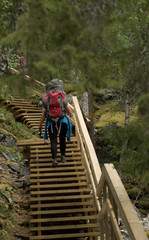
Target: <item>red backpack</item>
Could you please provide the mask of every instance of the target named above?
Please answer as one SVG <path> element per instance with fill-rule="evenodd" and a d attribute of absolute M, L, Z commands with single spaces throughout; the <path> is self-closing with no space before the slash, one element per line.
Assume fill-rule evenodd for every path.
<path fill-rule="evenodd" d="M 56 122 L 60 119 L 62 119 L 65 115 L 66 111 L 65 110 L 63 100 L 64 102 L 65 96 L 66 96 L 64 92 L 56 91 L 57 92 L 52 92 L 48 93 L 45 97 L 47 99 L 46 116 L 49 119 L 47 120 L 52 120 Z"/>

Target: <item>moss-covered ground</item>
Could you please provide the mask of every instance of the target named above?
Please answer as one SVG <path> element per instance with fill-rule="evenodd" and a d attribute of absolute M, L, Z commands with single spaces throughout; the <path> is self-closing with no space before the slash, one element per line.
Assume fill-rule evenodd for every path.
<path fill-rule="evenodd" d="M 124 106 L 116 101 L 114 100 L 107 102 L 106 104 L 100 105 L 95 104 L 96 108 L 96 111 L 94 117 L 94 125 L 100 132 L 100 129 L 110 125 L 116 124 L 119 126 L 124 126 L 125 124 L 125 113 Z M 135 121 L 138 116 L 137 111 L 137 107 L 131 107 L 130 110 L 130 122 Z"/>

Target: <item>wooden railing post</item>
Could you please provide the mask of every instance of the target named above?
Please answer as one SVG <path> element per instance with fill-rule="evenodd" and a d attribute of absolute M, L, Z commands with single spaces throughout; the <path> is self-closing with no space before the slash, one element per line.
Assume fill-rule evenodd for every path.
<path fill-rule="evenodd" d="M 126 228 L 128 232 L 128 234 L 131 240 L 147 240 L 147 237 L 145 233 L 137 215 L 131 202 L 118 174 L 116 170 L 112 164 L 104 164 L 100 181 L 97 187 L 97 196 L 101 197 L 102 192 L 104 191 L 105 185 L 107 185 L 109 190 L 107 191 L 111 194 L 109 194 L 109 201 L 107 197 L 106 202 L 108 208 L 108 212 L 111 213 L 111 218 L 112 232 L 112 239 L 121 239 L 121 238 L 118 227 L 118 218 L 117 213 L 118 211 Z M 101 219 L 103 217 L 102 212 L 103 212 L 102 207 L 106 205 L 105 204 L 101 204 L 101 211 L 100 215 Z M 103 203 L 105 203 L 104 199 L 103 197 Z M 114 234 L 113 232 L 114 229 Z"/>

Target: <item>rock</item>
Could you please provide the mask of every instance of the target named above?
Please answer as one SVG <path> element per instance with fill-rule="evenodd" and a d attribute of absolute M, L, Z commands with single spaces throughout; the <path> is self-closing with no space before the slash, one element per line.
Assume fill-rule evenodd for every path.
<path fill-rule="evenodd" d="M 0 132 L 0 141 L 2 141 L 5 137 L 4 133 L 1 131 Z"/>
<path fill-rule="evenodd" d="M 15 172 L 13 170 L 9 168 L 9 170 L 8 168 L 9 172 L 13 174 Z"/>
<path fill-rule="evenodd" d="M 17 175 L 13 174 L 12 173 L 11 178 L 16 178 L 16 176 Z"/>
<path fill-rule="evenodd" d="M 85 92 L 82 94 L 77 94 L 77 97 L 82 109 L 85 116 L 88 117 L 88 94 L 89 93 Z M 68 102 L 72 105 L 73 105 L 72 99 L 72 95 L 68 95 L 67 98 L 68 98 Z M 75 95 L 74 93 L 73 96 Z"/>
<path fill-rule="evenodd" d="M 7 47 L 2 47 L 0 57 L 0 77 L 1 77 L 6 73 L 8 66 L 8 60 L 10 53 L 10 49 Z"/>
<path fill-rule="evenodd" d="M 43 106 L 42 101 L 38 101 L 40 102 L 37 104 L 37 107 L 40 107 L 42 110 Z"/>
<path fill-rule="evenodd" d="M 15 158 L 11 157 L 10 156 L 10 161 L 13 162 L 17 163 L 17 160 Z"/>
<path fill-rule="evenodd" d="M 22 240 L 29 240 L 29 237 L 27 237 L 17 233 L 15 233 L 14 236 Z"/>
<path fill-rule="evenodd" d="M 89 93 L 85 92 L 83 94 L 78 96 L 79 101 L 82 109 L 85 116 L 88 117 L 88 94 Z"/>
<path fill-rule="evenodd" d="M 71 95 L 67 95 L 68 102 L 72 105 L 73 105 L 72 98 L 73 95 L 69 94 Z"/>
<path fill-rule="evenodd" d="M 111 89 L 103 89 L 102 91 L 100 90 L 96 95 L 96 102 L 97 104 L 102 105 L 106 103 L 108 101 L 115 99 L 119 99 L 119 94 L 115 91 L 117 90 Z"/>
<path fill-rule="evenodd" d="M 25 221 L 21 223 L 20 222 L 20 226 L 24 226 L 28 228 L 29 228 L 30 224 L 28 220 Z"/>
<path fill-rule="evenodd" d="M 20 173 L 20 167 L 17 165 L 12 165 L 14 166 L 9 166 L 12 170 L 18 173 Z"/>
<path fill-rule="evenodd" d="M 7 135 L 1 142 L 1 145 L 8 147 L 12 147 L 16 146 L 16 141 L 11 135 Z"/>
<path fill-rule="evenodd" d="M 24 179 L 23 181 L 19 181 L 17 182 L 18 188 L 24 188 Z"/>
<path fill-rule="evenodd" d="M 9 209 L 13 209 L 13 203 L 11 198 L 6 195 L 4 190 L 0 190 L 0 194 L 4 197 L 5 197 L 5 198 L 9 204 Z"/>
<path fill-rule="evenodd" d="M 19 192 L 15 192 L 16 195 L 20 196 L 24 195 L 23 194 Z"/>
<path fill-rule="evenodd" d="M 30 168 L 29 167 L 25 167 L 22 169 L 22 173 L 26 176 L 26 175 L 30 175 Z"/>
<path fill-rule="evenodd" d="M 5 159 L 10 161 L 10 157 L 4 152 L 0 152 L 0 153 Z"/>

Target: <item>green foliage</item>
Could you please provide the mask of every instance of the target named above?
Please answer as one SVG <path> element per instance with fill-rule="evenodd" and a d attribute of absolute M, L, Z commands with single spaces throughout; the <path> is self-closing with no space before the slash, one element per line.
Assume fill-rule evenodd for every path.
<path fill-rule="evenodd" d="M 0 239 L 2 239 L 2 240 L 6 238 L 10 229 L 12 228 L 12 214 L 10 210 L 8 210 L 9 206 L 9 204 L 4 201 L 2 201 L 1 194 L 0 192 L 0 200 L 1 198 L 0 203 L 0 225 L 1 229 L 0 234 Z"/>
<path fill-rule="evenodd" d="M 145 184 L 149 184 L 149 167 L 148 163 L 149 159 L 149 134 L 148 136 L 149 126 L 145 122 L 137 121 L 135 121 L 125 128 L 116 126 L 112 128 L 107 127 L 104 131 L 104 140 L 113 148 L 113 152 L 118 158 L 119 156 L 120 162 L 116 163 L 117 168 L 124 172 L 130 173 L 132 175 L 137 177 L 140 176 L 141 181 Z"/>
<path fill-rule="evenodd" d="M 20 66 L 19 60 L 21 59 L 17 54 L 13 53 L 11 54 L 10 55 L 10 56 L 8 60 L 8 64 L 10 68 L 14 68 L 15 69 L 19 66 Z"/>
<path fill-rule="evenodd" d="M 20 162 L 22 158 L 22 154 L 20 152 L 16 151 L 16 148 L 15 147 L 11 147 L 11 148 L 0 145 L 0 151 L 3 152 L 4 152 L 9 156 L 13 158 L 15 158 L 15 160 L 19 163 Z"/>
<path fill-rule="evenodd" d="M 147 93 L 141 96 L 140 97 L 138 101 L 138 107 L 139 105 L 138 109 L 139 113 L 143 115 L 149 114 L 149 93 Z"/>
<path fill-rule="evenodd" d="M 32 79 L 25 80 L 25 74 L 23 72 L 19 72 L 21 73 L 17 75 L 13 74 L 15 75 L 8 74 L 1 78 L 0 79 L 0 83 L 2 87 L 0 91 L 2 95 L 6 101 L 9 101 L 9 97 L 11 101 L 12 98 L 13 100 L 13 96 L 24 96 L 28 97 L 31 96 L 32 92 L 33 91 L 29 90 L 33 88 L 33 83 Z"/>
<path fill-rule="evenodd" d="M 0 90 L 0 98 L 1 98 L 7 102 L 11 100 L 13 100 L 13 98 L 10 94 L 10 92 L 7 85 L 4 85 Z"/>
<path fill-rule="evenodd" d="M 16 21 L 18 17 L 21 13 L 22 11 L 21 7 L 23 0 L 18 1 L 12 0 L 1 0 L 0 3 L 0 18 L 1 30 L 0 34 L 1 40 L 4 36 L 5 37 L 13 31 L 15 30 L 16 26 Z"/>
<path fill-rule="evenodd" d="M 115 154 L 119 155 L 121 160 L 119 166 L 122 170 L 129 171 L 134 175 L 140 174 L 142 181 L 148 183 L 148 154 L 149 146 L 148 131 L 149 126 L 147 121 L 148 117 L 148 98 L 149 86 L 148 82 L 149 70 L 148 66 L 149 64 L 149 30 L 149 2 L 146 0 L 132 0 L 120 1 L 116 0 L 112 1 L 106 0 L 102 1 L 94 0 L 55 1 L 25 0 L 20 1 L 10 0 L 2 0 L 0 4 L 1 13 L 0 17 L 0 21 L 2 28 L 1 34 L 3 44 L 15 47 L 20 43 L 23 50 L 25 50 L 28 56 L 28 62 L 27 69 L 32 77 L 46 83 L 51 79 L 56 77 L 64 79 L 65 83 L 75 83 L 79 77 L 81 89 L 87 88 L 90 86 L 96 90 L 100 87 L 115 87 L 129 91 L 131 97 L 130 101 L 139 105 L 139 111 L 142 115 L 142 119 L 135 119 L 128 127 L 116 126 L 105 131 L 105 137 L 113 147 Z M 4 78 L 3 84 L 7 82 L 13 91 L 18 92 L 21 90 L 21 95 L 24 95 L 24 87 L 23 74 L 16 79 L 11 77 Z M 26 11 L 22 14 L 17 23 L 17 28 L 15 32 L 11 25 L 12 19 L 16 24 L 16 15 L 21 4 Z M 107 112 L 107 117 L 112 120 L 111 124 L 117 124 L 119 119 L 124 123 L 124 111 L 121 117 L 118 110 L 116 120 Z M 19 131 L 14 127 L 14 131 Z M 4 115 L 5 119 L 8 116 Z"/>

